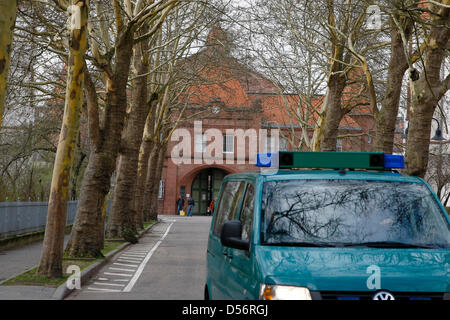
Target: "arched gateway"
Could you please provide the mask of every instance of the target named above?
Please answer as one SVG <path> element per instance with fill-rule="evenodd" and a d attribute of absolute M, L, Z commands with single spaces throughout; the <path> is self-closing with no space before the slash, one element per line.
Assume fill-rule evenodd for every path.
<path fill-rule="evenodd" d="M 205 215 L 210 204 L 212 200 L 216 200 L 218 195 L 223 178 L 229 173 L 221 169 L 215 168 L 206 168 L 199 172 L 194 179 L 191 188 L 192 196 L 195 202 L 194 210 L 193 215 Z"/>

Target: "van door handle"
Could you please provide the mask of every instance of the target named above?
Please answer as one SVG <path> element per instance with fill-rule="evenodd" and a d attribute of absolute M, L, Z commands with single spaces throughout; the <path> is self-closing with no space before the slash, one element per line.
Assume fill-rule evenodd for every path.
<path fill-rule="evenodd" d="M 223 255 L 231 259 L 234 257 L 226 251 L 223 251 Z"/>

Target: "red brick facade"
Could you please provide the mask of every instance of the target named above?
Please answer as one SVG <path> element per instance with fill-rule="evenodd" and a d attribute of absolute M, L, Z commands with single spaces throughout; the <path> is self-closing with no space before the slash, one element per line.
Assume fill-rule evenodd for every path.
<path fill-rule="evenodd" d="M 267 78 L 243 65 L 229 55 L 229 50 L 223 45 L 226 41 L 215 42 L 213 37 L 226 38 L 226 33 L 216 26 L 209 35 L 206 49 L 188 58 L 185 63 L 195 63 L 203 59 L 208 59 L 218 61 L 219 65 L 210 69 L 204 74 L 205 84 L 193 86 L 190 93 L 188 107 L 186 112 L 187 116 L 197 113 L 201 114 L 202 133 L 211 128 L 218 129 L 222 134 L 226 134 L 227 129 L 255 130 L 259 138 L 260 129 L 266 129 L 270 137 L 272 129 L 287 130 L 292 127 L 292 122 L 282 105 L 283 102 L 296 103 L 300 97 L 293 95 L 280 95 L 276 86 Z M 201 173 L 212 168 L 223 170 L 226 174 L 251 170 L 256 170 L 253 159 L 249 159 L 249 148 L 255 148 L 254 141 L 249 143 L 250 139 L 246 139 L 246 152 L 244 164 L 237 164 L 237 137 L 234 137 L 234 152 L 231 154 L 234 160 L 232 164 L 222 163 L 207 164 L 205 159 L 200 163 L 194 163 L 194 159 L 185 159 L 187 163 L 175 164 L 171 157 L 175 146 L 182 140 L 171 141 L 168 147 L 162 177 L 164 184 L 162 199 L 158 200 L 159 214 L 176 214 L 176 201 L 180 194 L 180 190 L 184 190 L 184 194 L 192 194 L 195 180 Z M 343 119 L 340 126 L 339 134 L 353 135 L 354 137 L 342 140 L 342 151 L 372 151 L 373 143 L 368 134 L 372 134 L 375 129 L 375 122 L 372 114 L 364 107 L 360 107 Z M 195 150 L 195 144 L 194 121 L 186 121 L 179 126 L 191 135 L 190 145 L 193 155 Z M 215 159 L 226 159 L 227 154 L 218 153 Z M 294 133 L 299 134 L 302 129 L 294 124 Z M 324 97 L 317 97 L 316 104 L 320 104 Z M 210 179 L 210 175 L 204 175 L 205 179 Z M 204 194 L 198 200 L 206 199 Z M 307 135 L 312 136 L 312 129 Z M 214 81 L 206 81 L 212 77 Z M 261 152 L 261 148 L 257 148 L 257 152 Z M 292 149 L 291 145 L 286 148 Z M 206 212 L 195 212 L 201 214 Z M 260 138 L 258 143 L 262 143 Z"/>

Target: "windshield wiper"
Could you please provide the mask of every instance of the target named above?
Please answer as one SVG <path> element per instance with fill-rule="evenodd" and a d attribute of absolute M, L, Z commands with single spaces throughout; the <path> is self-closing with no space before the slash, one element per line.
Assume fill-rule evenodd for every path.
<path fill-rule="evenodd" d="M 349 247 L 363 247 L 384 248 L 442 248 L 442 246 L 434 245 L 429 245 L 415 244 L 407 243 L 392 241 L 373 241 L 373 242 L 351 243 L 347 243 L 342 246 Z"/>
<path fill-rule="evenodd" d="M 336 247 L 336 245 L 332 243 L 322 242 L 278 242 L 274 243 L 264 243 L 265 245 L 276 246 L 283 246 L 302 247 Z"/>

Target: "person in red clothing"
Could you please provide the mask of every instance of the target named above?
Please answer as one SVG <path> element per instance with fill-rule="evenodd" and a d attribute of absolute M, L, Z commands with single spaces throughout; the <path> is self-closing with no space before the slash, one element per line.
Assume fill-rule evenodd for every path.
<path fill-rule="evenodd" d="M 208 210 L 208 215 L 212 215 L 212 214 L 214 211 L 214 207 L 215 203 L 214 199 L 213 199 L 210 204 Z"/>

